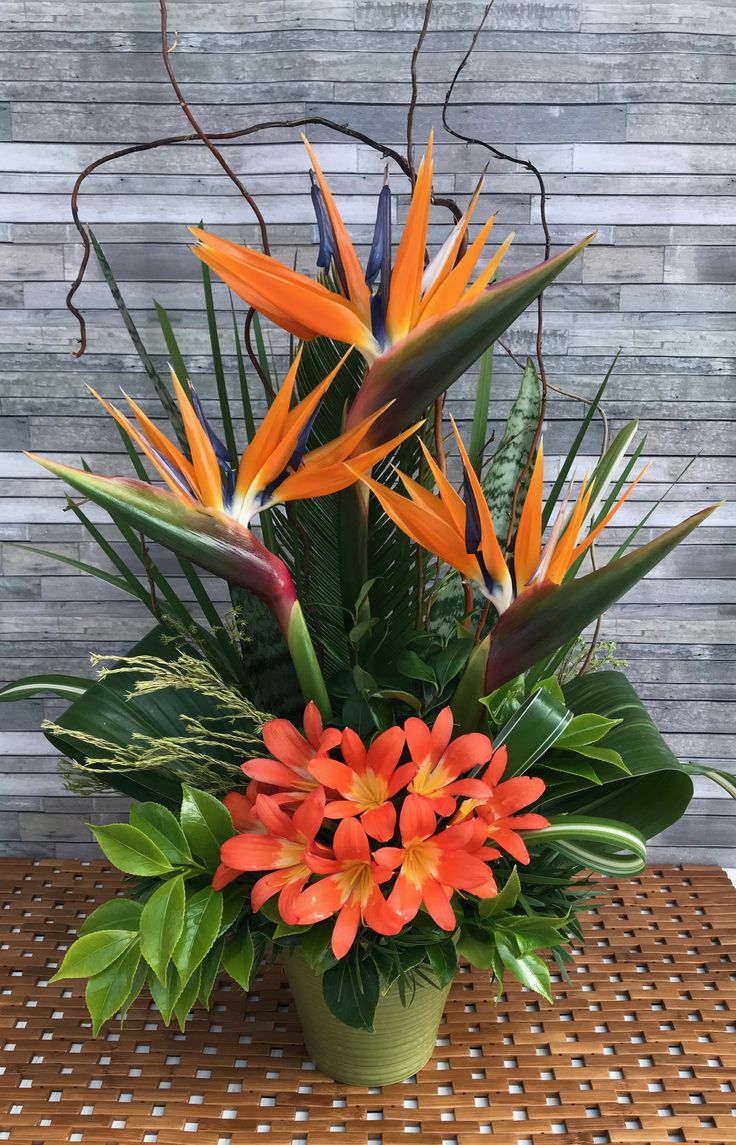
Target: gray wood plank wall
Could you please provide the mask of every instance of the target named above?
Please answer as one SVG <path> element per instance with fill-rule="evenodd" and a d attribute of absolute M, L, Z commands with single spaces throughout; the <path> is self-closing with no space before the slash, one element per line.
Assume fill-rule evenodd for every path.
<path fill-rule="evenodd" d="M 598 239 L 547 294 L 546 345 L 549 377 L 560 388 L 590 397 L 619 346 L 623 351 L 606 403 L 613 431 L 632 415 L 640 417 L 652 468 L 601 549 L 606 556 L 694 455 L 686 476 L 655 511 L 642 539 L 734 489 L 733 384 L 736 214 L 735 5 L 728 0 L 561 0 L 500 0 L 456 91 L 454 122 L 541 166 L 550 196 L 548 209 L 556 244 L 570 243 L 597 225 Z M 104 149 L 187 128 L 162 73 L 156 0 L 0 0 L 0 538 L 32 543 L 85 559 L 97 559 L 88 538 L 64 512 L 63 490 L 18 452 L 27 447 L 75 462 L 80 452 L 107 472 L 127 471 L 115 429 L 85 391 L 86 382 L 112 397 L 121 383 L 140 396 L 146 381 L 96 267 L 78 297 L 89 323 L 89 351 L 79 363 L 70 357 L 77 331 L 62 302 L 81 255 L 67 200 L 76 172 Z M 191 102 L 210 129 L 226 130 L 271 114 L 315 112 L 364 128 L 389 143 L 403 144 L 409 58 L 422 16 L 418 0 L 172 0 L 171 27 L 177 29 L 176 68 Z M 669 742 L 681 756 L 734 768 L 734 508 L 730 503 L 606 618 L 605 629 Z M 151 352 L 163 366 L 164 348 L 151 316 L 152 298 L 169 306 L 201 391 L 213 394 L 196 264 L 188 252 L 185 225 L 201 219 L 224 235 L 257 242 L 251 215 L 202 147 L 177 147 L 118 162 L 89 182 L 81 211 L 96 227 Z M 46 670 L 88 672 L 88 651 L 119 652 L 148 627 L 148 615 L 110 589 L 8 542 L 2 546 L 0 679 Z M 82 855 L 90 847 L 84 821 L 116 814 L 115 800 L 81 800 L 65 793 L 38 724 L 56 705 L 39 701 L 1 708 L 0 853 Z M 315 242 L 304 156 L 295 131 L 279 130 L 226 151 L 266 213 L 276 254 L 307 269 L 314 264 Z M 415 138 L 424 140 L 482 8 L 478 0 L 438 1 L 419 70 L 422 83 Z M 313 128 L 313 139 L 359 245 L 368 239 L 383 163 L 369 149 Z M 652 849 L 653 856 L 736 864 L 736 844 L 728 800 L 699 783 L 691 812 Z M 518 167 L 492 162 L 483 206 L 498 211 L 497 233 L 517 232 L 508 268 L 531 264 L 541 251 L 536 183 Z M 485 158 L 438 133 L 436 187 L 466 198 Z M 552 393 L 546 427 L 546 450 L 553 461 L 570 442 L 583 406 Z M 492 419 L 499 426 L 518 380 L 514 365 L 499 356 Z M 532 348 L 534 316 L 526 315 L 509 338 L 518 354 Z M 468 386 L 454 400 L 461 418 L 469 412 Z M 431 237 L 440 237 L 444 217 L 436 212 Z M 598 448 L 600 427 L 591 432 L 589 455 Z"/>

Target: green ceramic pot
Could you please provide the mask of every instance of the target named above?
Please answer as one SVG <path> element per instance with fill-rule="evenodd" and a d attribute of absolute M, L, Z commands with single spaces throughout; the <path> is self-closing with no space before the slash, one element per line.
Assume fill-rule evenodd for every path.
<path fill-rule="evenodd" d="M 354 1029 L 341 1022 L 331 1013 L 323 998 L 321 975 L 312 970 L 297 950 L 284 957 L 284 968 L 295 1002 L 307 1051 L 318 1068 L 334 1080 L 357 1086 L 385 1085 L 402 1081 L 418 1072 L 432 1055 L 450 986 L 440 989 L 420 982 L 408 1006 L 402 1004 L 396 983 L 379 1001 L 376 1011 L 373 1031 Z"/>

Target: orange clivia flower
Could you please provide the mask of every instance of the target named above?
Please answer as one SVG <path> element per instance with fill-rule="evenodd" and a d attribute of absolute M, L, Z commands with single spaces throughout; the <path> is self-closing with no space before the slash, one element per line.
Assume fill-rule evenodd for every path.
<path fill-rule="evenodd" d="M 437 924 L 447 931 L 455 930 L 456 922 L 451 900 L 452 890 L 465 890 L 481 897 L 489 897 L 496 893 L 495 884 L 486 865 L 489 860 L 499 857 L 499 852 L 484 845 L 487 834 L 487 825 L 474 817 L 436 832 L 436 817 L 427 802 L 407 799 L 402 806 L 399 821 L 402 847 L 380 847 L 375 853 L 376 861 L 392 870 L 400 870 L 396 882 L 389 895 L 388 904 L 407 923 L 415 917 L 422 903 Z"/>
<path fill-rule="evenodd" d="M 310 702 L 304 710 L 304 735 L 287 719 L 275 719 L 263 725 L 262 736 L 266 747 L 273 758 L 258 758 L 247 760 L 242 764 L 242 769 L 249 777 L 278 789 L 273 798 L 279 803 L 293 803 L 299 801 L 320 786 L 320 781 L 310 772 L 310 765 L 314 759 L 326 756 L 328 752 L 340 744 L 343 734 L 336 728 L 324 728 L 322 718 L 315 702 Z"/>
<path fill-rule="evenodd" d="M 489 761 L 493 751 L 490 739 L 481 733 L 469 733 L 452 740 L 454 720 L 451 708 L 447 706 L 439 713 L 431 729 L 424 721 L 416 717 L 409 717 L 404 726 L 408 748 L 416 770 L 408 786 L 409 799 L 423 801 L 441 817 L 452 815 L 456 808 L 456 797 L 465 796 L 481 800 L 490 795 L 490 788 L 479 779 L 460 777 L 466 772 Z"/>
<path fill-rule="evenodd" d="M 380 734 L 367 749 L 355 732 L 347 727 L 342 734 L 341 749 L 344 762 L 329 758 L 316 757 L 309 765 L 309 770 L 314 777 L 328 788 L 336 791 L 342 798 L 326 803 L 326 817 L 341 819 L 359 816 L 366 833 L 375 840 L 385 842 L 393 836 L 396 820 L 396 809 L 390 800 L 407 784 L 416 770 L 415 763 L 399 764 L 405 742 L 405 735 L 399 727 L 393 727 Z"/>
<path fill-rule="evenodd" d="M 483 775 L 483 780 L 491 794 L 481 800 L 469 799 L 463 802 L 453 820 L 455 824 L 465 821 L 473 811 L 485 825 L 486 837 L 505 850 L 521 863 L 527 864 L 530 860 L 528 850 L 519 832 L 540 829 L 549 826 L 549 820 L 536 812 L 516 813 L 540 799 L 547 787 L 540 777 L 516 776 L 500 782 L 507 765 L 507 751 L 504 745 L 494 751 L 493 756 Z"/>
<path fill-rule="evenodd" d="M 342 958 L 352 946 L 361 923 L 380 934 L 388 935 L 397 934 L 404 926 L 403 920 L 389 907 L 380 890 L 379 884 L 391 879 L 391 872 L 387 867 L 378 865 L 372 856 L 366 831 L 355 818 L 345 818 L 338 826 L 333 840 L 334 858 L 315 854 L 308 855 L 307 862 L 316 874 L 326 876 L 304 890 L 294 902 L 294 911 L 301 924 L 312 924 L 338 914 L 331 940 L 332 949 L 336 958 Z"/>
<path fill-rule="evenodd" d="M 288 925 L 296 925 L 298 921 L 293 905 L 312 874 L 306 858 L 313 852 L 328 855 L 328 851 L 315 839 L 324 818 L 325 796 L 323 788 L 318 788 L 306 797 L 290 817 L 273 798 L 259 793 L 256 800 L 256 813 L 267 831 L 265 835 L 241 834 L 226 840 L 221 847 L 221 863 L 231 871 L 240 872 L 268 871 L 256 882 L 251 891 L 252 910 L 257 911 L 271 898 L 278 893 L 278 906 L 281 917 Z"/>

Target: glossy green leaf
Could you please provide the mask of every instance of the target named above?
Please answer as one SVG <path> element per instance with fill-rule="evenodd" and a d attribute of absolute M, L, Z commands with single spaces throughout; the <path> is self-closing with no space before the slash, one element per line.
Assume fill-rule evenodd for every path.
<path fill-rule="evenodd" d="M 506 935 L 499 933 L 496 937 L 496 947 L 504 967 L 526 987 L 546 998 L 549 1002 L 553 1001 L 549 968 L 542 958 L 533 953 L 520 953 L 517 946 Z"/>
<path fill-rule="evenodd" d="M 133 804 L 130 813 L 130 822 L 148 835 L 174 866 L 187 865 L 193 862 L 191 853 L 186 838 L 178 820 L 169 809 L 161 804 L 149 801 Z"/>
<path fill-rule="evenodd" d="M 130 1008 L 139 996 L 144 986 L 149 969 L 145 961 L 139 957 L 137 965 L 133 974 L 128 983 L 128 991 L 127 995 L 120 1006 L 121 1024 L 123 1023 Z"/>
<path fill-rule="evenodd" d="M 494 963 L 495 945 L 491 933 L 471 924 L 463 926 L 457 944 L 458 953 L 467 959 L 470 964 L 477 969 L 491 969 Z"/>
<path fill-rule="evenodd" d="M 153 1001 L 160 1012 L 165 1025 L 169 1025 L 175 1004 L 183 989 L 182 981 L 174 965 L 170 962 L 163 984 L 151 970 L 148 977 L 148 987 Z"/>
<path fill-rule="evenodd" d="M 119 958 L 130 946 L 137 943 L 137 936 L 133 931 L 112 929 L 89 933 L 77 939 L 68 950 L 59 969 L 49 981 L 54 982 L 63 979 L 92 977 L 100 973 Z"/>
<path fill-rule="evenodd" d="M 426 956 L 437 984 L 441 988 L 449 984 L 453 979 L 457 971 L 457 951 L 451 936 L 439 943 L 431 944 L 427 947 Z"/>
<path fill-rule="evenodd" d="M 621 720 L 614 720 L 595 713 L 583 713 L 573 717 L 557 741 L 556 748 L 561 749 L 565 748 L 574 749 L 596 743 L 605 736 L 616 726 L 622 722 Z"/>
<path fill-rule="evenodd" d="M 494 918 L 512 909 L 515 905 L 521 892 L 521 885 L 516 865 L 512 871 L 503 887 L 495 897 L 481 900 L 479 904 L 479 916 L 485 920 Z"/>
<path fill-rule="evenodd" d="M 89 826 L 103 852 L 113 865 L 126 874 L 146 876 L 154 876 L 166 874 L 172 871 L 172 865 L 158 846 L 145 834 L 137 828 L 127 824 L 115 824 L 108 826 Z"/>
<path fill-rule="evenodd" d="M 155 890 L 143 907 L 140 922 L 141 953 L 163 985 L 168 966 L 177 943 L 181 935 L 184 923 L 185 893 L 183 876 L 179 875 L 168 880 Z"/>
<path fill-rule="evenodd" d="M 99 973 L 91 977 L 87 983 L 85 991 L 85 1000 L 92 1020 L 93 1034 L 96 1037 L 104 1023 L 125 1008 L 131 991 L 131 984 L 136 978 L 141 957 L 136 943 L 123 953 L 112 963 Z"/>
<path fill-rule="evenodd" d="M 434 671 L 414 651 L 406 650 L 397 658 L 396 667 L 400 674 L 410 679 L 436 685 L 436 679 Z"/>
<path fill-rule="evenodd" d="M 85 920 L 79 930 L 79 936 L 102 930 L 127 930 L 138 932 L 139 928 L 142 909 L 141 903 L 131 899 L 114 898 L 98 906 Z"/>
<path fill-rule="evenodd" d="M 185 984 L 174 1005 L 173 1011 L 182 1034 L 185 1030 L 186 1021 L 196 1001 L 201 986 L 201 967 L 198 966 Z"/>
<path fill-rule="evenodd" d="M 201 973 L 197 998 L 205 1008 L 209 1008 L 211 994 L 221 970 L 224 940 L 219 939 L 205 957 L 200 967 Z"/>
<path fill-rule="evenodd" d="M 323 996 L 331 1012 L 346 1025 L 354 1028 L 372 1030 L 375 1011 L 379 998 L 379 980 L 377 970 L 373 962 L 362 958 L 357 948 L 353 947 L 351 951 L 322 975 Z"/>
<path fill-rule="evenodd" d="M 418 327 L 392 348 L 382 354 L 370 368 L 350 409 L 347 422 L 349 428 L 390 401 L 391 406 L 374 424 L 364 442 L 365 447 L 379 444 L 422 418 L 427 407 L 464 373 L 582 250 L 593 239 L 591 235 L 554 257 L 510 278 L 496 282 L 482 294 L 478 300 Z"/>
<path fill-rule="evenodd" d="M 458 734 L 474 731 L 478 726 L 482 713 L 481 701 L 485 690 L 485 677 L 490 638 L 486 636 L 471 652 L 462 675 L 459 680 L 450 702 Z"/>
<path fill-rule="evenodd" d="M 204 861 L 213 872 L 220 863 L 220 846 L 235 833 L 230 814 L 222 802 L 207 792 L 201 791 L 183 784 L 180 819 L 184 834 L 192 852 Z"/>
<path fill-rule="evenodd" d="M 695 514 L 635 551 L 585 576 L 558 586 L 546 583 L 527 591 L 502 614 L 493 630 L 486 675 L 487 690 L 491 691 L 536 663 L 574 637 L 645 576 L 718 507 L 712 506 Z"/>
<path fill-rule="evenodd" d="M 254 969 L 255 951 L 252 937 L 249 929 L 245 926 L 231 936 L 225 947 L 222 960 L 223 968 L 234 981 L 247 993 L 249 989 Z"/>
<path fill-rule="evenodd" d="M 555 744 L 572 718 L 572 713 L 548 692 L 542 690 L 534 693 L 493 736 L 494 748 L 506 744 L 509 761 L 503 777 L 507 778 L 524 773 Z"/>
<path fill-rule="evenodd" d="M 681 764 L 663 739 L 627 677 L 619 672 L 607 670 L 587 673 L 568 682 L 564 688 L 567 705 L 576 713 L 595 712 L 607 717 L 623 720 L 606 737 L 605 746 L 617 751 L 631 774 L 620 774 L 594 790 L 577 791 L 560 798 L 544 798 L 543 814 L 575 813 L 621 821 L 640 831 L 645 838 L 651 838 L 679 819 L 687 808 L 693 793 L 692 780 L 685 765 Z"/>
<path fill-rule="evenodd" d="M 187 981 L 212 947 L 218 938 L 222 912 L 222 894 L 209 887 L 205 887 L 187 899 L 181 936 L 173 952 L 173 960 L 183 981 Z"/>

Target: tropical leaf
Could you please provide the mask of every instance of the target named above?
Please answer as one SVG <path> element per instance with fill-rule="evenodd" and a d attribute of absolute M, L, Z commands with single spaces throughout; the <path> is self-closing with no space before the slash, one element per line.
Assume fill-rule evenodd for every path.
<path fill-rule="evenodd" d="M 619 753 L 629 771 L 629 775 L 617 771 L 609 783 L 560 796 L 549 790 L 543 802 L 543 813 L 557 816 L 563 813 L 600 817 L 624 823 L 648 839 L 678 820 L 685 812 L 693 793 L 692 781 L 685 765 L 681 764 L 663 739 L 627 678 L 622 673 L 607 670 L 587 673 L 570 681 L 564 687 L 565 703 L 575 713 L 593 713 L 622 721 L 607 733 L 605 743 Z"/>
<path fill-rule="evenodd" d="M 524 834 L 528 847 L 534 848 L 540 845 L 550 845 L 580 864 L 581 868 L 589 868 L 610 876 L 629 877 L 640 873 L 645 869 L 647 860 L 645 839 L 640 832 L 626 821 L 618 822 L 598 817 L 566 814 L 551 816 L 549 826 Z"/>
<path fill-rule="evenodd" d="M 491 391 L 493 371 L 493 345 L 480 358 L 474 405 L 474 409 L 468 453 L 472 465 L 480 478 L 482 472 L 484 449 L 487 436 L 488 415 Z"/>
<path fill-rule="evenodd" d="M 0 701 L 5 702 L 27 699 L 38 694 L 51 694 L 63 699 L 73 701 L 80 698 L 94 682 L 89 679 L 74 676 L 49 674 L 31 676 L 12 682 L 0 689 Z"/>
<path fill-rule="evenodd" d="M 527 591 L 502 614 L 493 630 L 486 675 L 486 686 L 489 691 L 522 672 L 553 652 L 575 636 L 647 574 L 719 506 L 709 506 L 633 552 L 585 576 L 560 585 L 546 583 Z"/>

